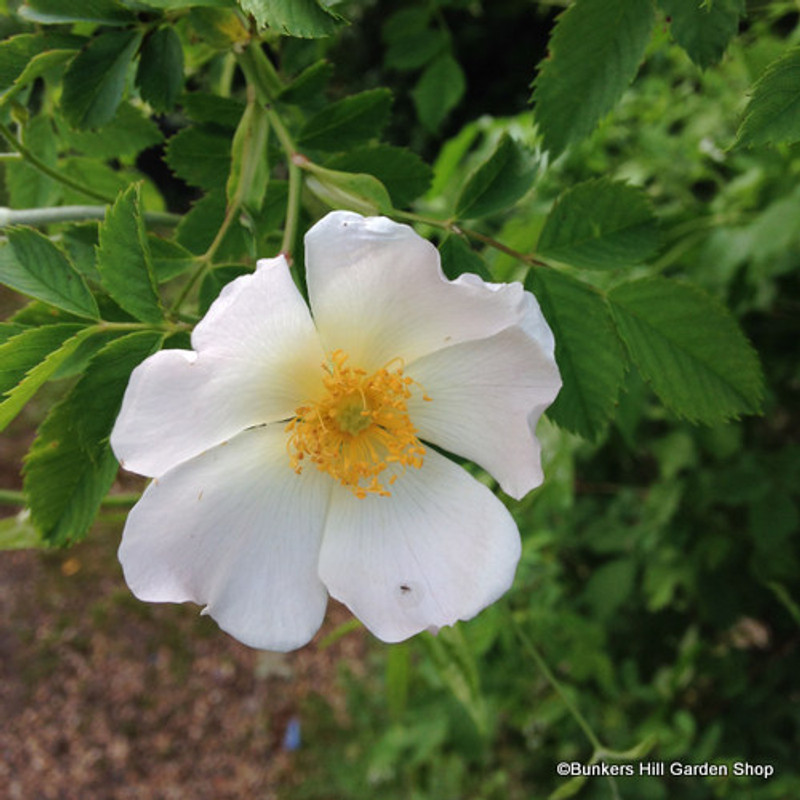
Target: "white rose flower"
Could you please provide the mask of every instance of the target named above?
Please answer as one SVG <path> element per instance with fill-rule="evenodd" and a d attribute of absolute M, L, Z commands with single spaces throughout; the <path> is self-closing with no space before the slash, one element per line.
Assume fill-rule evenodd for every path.
<path fill-rule="evenodd" d="M 154 478 L 127 519 L 119 554 L 128 585 L 142 601 L 199 603 L 229 634 L 257 649 L 290 650 L 309 642 L 322 623 L 329 594 L 344 603 L 379 638 L 390 643 L 472 617 L 510 588 L 521 551 L 518 529 L 506 508 L 486 486 L 430 445 L 471 460 L 490 472 L 507 494 L 518 499 L 543 481 L 535 425 L 560 388 L 553 338 L 534 297 L 518 284 L 489 284 L 470 274 L 449 282 L 441 272 L 437 249 L 407 226 L 388 220 L 335 211 L 316 224 L 305 238 L 310 311 L 296 287 L 283 256 L 259 261 L 256 272 L 229 283 L 191 334 L 193 350 L 163 350 L 134 369 L 110 442 L 123 468 Z"/>

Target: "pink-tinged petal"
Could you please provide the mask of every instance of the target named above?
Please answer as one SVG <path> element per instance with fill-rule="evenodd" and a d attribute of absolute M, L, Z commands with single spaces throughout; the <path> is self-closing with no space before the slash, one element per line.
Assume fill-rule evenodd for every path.
<path fill-rule="evenodd" d="M 327 593 L 317 574 L 318 555 L 330 495 L 331 479 L 315 470 L 306 470 L 299 476 L 290 469 L 283 426 L 275 425 L 245 431 L 235 438 L 180 465 L 151 483 L 128 517 L 119 553 L 127 583 L 139 599 L 155 602 L 192 602 L 203 604 L 222 629 L 251 647 L 285 651 L 300 647 L 311 639 L 324 618 Z"/>
<path fill-rule="evenodd" d="M 126 469 L 153 477 L 252 426 L 289 418 L 297 407 L 320 389 L 320 365 L 325 358 L 307 307 L 292 281 L 284 258 L 260 262 L 256 273 L 240 277 L 225 287 L 191 336 L 195 351 L 163 350 L 145 361 L 133 371 L 111 439 L 112 448 Z"/>
<path fill-rule="evenodd" d="M 516 525 L 505 507 L 490 491 L 459 466 L 430 450 L 421 469 L 411 469 L 397 478 L 390 498 L 370 496 L 360 500 L 347 490 L 338 488 L 333 492 L 320 557 L 320 576 L 332 596 L 345 603 L 376 636 L 387 642 L 401 641 L 425 629 L 440 628 L 474 616 L 510 589 L 520 554 L 520 539 Z"/>
<path fill-rule="evenodd" d="M 431 399 L 425 402 L 422 389 L 416 389 L 409 404 L 409 414 L 420 438 L 477 463 L 493 475 L 506 493 L 518 499 L 544 481 L 540 460 L 540 446 L 534 432 L 540 416 L 555 398 L 561 386 L 560 376 L 551 351 L 549 353 L 521 327 L 512 327 L 486 339 L 456 345 L 419 359 L 408 371 Z"/>
<path fill-rule="evenodd" d="M 527 302 L 521 284 L 487 284 L 471 275 L 450 282 L 441 271 L 438 250 L 409 227 L 381 217 L 365 218 L 350 212 L 331 212 L 305 235 L 306 259 L 310 302 L 319 331 L 327 350 L 341 349 L 348 353 L 352 363 L 371 371 L 399 357 L 407 364 L 424 355 L 457 343 L 488 337 L 522 320 Z"/>

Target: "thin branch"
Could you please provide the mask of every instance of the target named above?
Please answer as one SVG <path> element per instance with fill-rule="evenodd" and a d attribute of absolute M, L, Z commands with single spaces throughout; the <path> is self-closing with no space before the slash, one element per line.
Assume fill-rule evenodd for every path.
<path fill-rule="evenodd" d="M 23 158 L 34 168 L 54 180 L 93 199 L 106 203 L 112 203 L 113 199 L 86 186 L 56 171 L 43 162 L 21 143 L 17 139 L 8 127 L 0 122 L 0 134 L 11 146 Z"/>

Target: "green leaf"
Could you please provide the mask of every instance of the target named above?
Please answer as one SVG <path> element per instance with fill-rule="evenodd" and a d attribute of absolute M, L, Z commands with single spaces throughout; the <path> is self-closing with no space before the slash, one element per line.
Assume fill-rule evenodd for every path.
<path fill-rule="evenodd" d="M 800 46 L 796 46 L 787 51 L 782 57 L 771 63 L 753 88 L 751 98 L 746 108 L 744 118 L 738 132 L 737 144 L 743 146 L 755 146 L 767 144 L 792 143 L 800 140 Z"/>
<path fill-rule="evenodd" d="M 229 204 L 243 205 L 246 209 L 257 211 L 261 208 L 268 186 L 270 172 L 267 151 L 269 131 L 269 121 L 266 111 L 261 104 L 254 102 L 248 104 L 234 135 L 231 151 L 231 167 L 226 186 L 226 195 Z"/>
<path fill-rule="evenodd" d="M 553 270 L 539 268 L 530 272 L 527 284 L 537 298 L 555 337 L 556 347 L 555 353 L 564 386 L 547 414 L 557 424 L 588 439 L 596 439 L 603 431 L 613 413 L 625 373 L 624 353 L 614 329 L 608 306 L 603 297 L 590 285 Z"/>
<path fill-rule="evenodd" d="M 107 210 L 104 222 L 100 224 L 98 231 L 97 266 L 104 287 L 119 306 L 142 322 L 157 323 L 164 318 L 157 292 L 149 247 L 140 207 L 140 184 L 133 184 L 119 196 L 113 206 Z"/>
<path fill-rule="evenodd" d="M 330 61 L 322 60 L 311 65 L 305 69 L 287 86 L 280 92 L 279 99 L 284 103 L 302 105 L 316 99 L 324 90 L 333 74 L 334 68 Z"/>
<path fill-rule="evenodd" d="M 433 133 L 437 132 L 447 116 L 460 102 L 466 90 L 466 81 L 462 68 L 450 53 L 443 53 L 427 66 L 412 92 L 412 96 L 418 117 L 424 126 Z"/>
<path fill-rule="evenodd" d="M 36 34 L 24 33 L 7 38 L 0 42 L 0 91 L 4 92 L 9 89 L 23 72 L 31 59 L 43 50 L 44 44 L 42 37 Z"/>
<path fill-rule="evenodd" d="M 447 277 L 452 280 L 465 273 L 472 273 L 478 275 L 485 280 L 491 282 L 492 277 L 483 258 L 471 248 L 467 241 L 461 236 L 451 233 L 439 246 L 442 270 Z"/>
<path fill-rule="evenodd" d="M 136 156 L 140 151 L 161 143 L 163 137 L 156 123 L 128 102 L 122 102 L 112 120 L 97 130 L 74 130 L 61 123 L 59 129 L 61 138 L 69 147 L 94 159 L 119 159 Z"/>
<path fill-rule="evenodd" d="M 0 430 L 4 430 L 45 382 L 52 378 L 56 372 L 75 352 L 85 339 L 94 332 L 92 328 L 64 324 L 34 328 L 10 339 L 0 347 L 0 378 L 5 395 L 0 403 Z"/>
<path fill-rule="evenodd" d="M 332 151 L 341 151 L 362 144 L 380 135 L 388 119 L 392 103 L 392 93 L 387 89 L 379 88 L 362 92 L 345 98 L 328 106 L 308 120 L 300 132 L 299 145 L 304 148 Z"/>
<path fill-rule="evenodd" d="M 14 516 L 0 519 L 0 550 L 16 550 L 42 547 L 43 543 L 40 535 L 31 521 L 29 509 L 25 509 Z"/>
<path fill-rule="evenodd" d="M 536 173 L 536 165 L 528 154 L 507 134 L 503 134 L 491 156 L 469 177 L 458 198 L 455 211 L 456 216 L 461 219 L 470 219 L 488 216 L 503 210 L 511 206 L 530 190 Z"/>
<path fill-rule="evenodd" d="M 250 33 L 243 17 L 235 8 L 195 8 L 190 10 L 188 18 L 190 26 L 208 46 L 221 51 L 238 50 L 250 40 Z"/>
<path fill-rule="evenodd" d="M 52 352 L 60 348 L 66 340 L 72 337 L 83 328 L 77 324 L 57 324 L 31 328 L 11 326 L 11 335 L 3 338 L 0 348 L 0 395 L 5 395 L 22 381 L 26 374 Z"/>
<path fill-rule="evenodd" d="M 739 21 L 746 11 L 744 0 L 715 0 L 709 2 L 702 0 L 658 0 L 659 5 L 670 19 L 670 30 L 675 40 L 687 53 L 694 63 L 704 69 L 718 62 L 724 53 L 729 43 L 738 31 Z"/>
<path fill-rule="evenodd" d="M 268 26 L 281 33 L 296 37 L 309 38 L 326 37 L 335 31 L 345 19 L 328 7 L 315 0 L 239 0 L 241 6 L 244 11 L 253 15 L 260 26 Z"/>
<path fill-rule="evenodd" d="M 306 185 L 314 194 L 333 208 L 351 210 L 368 215 L 391 212 L 392 206 L 391 198 L 382 183 L 372 175 L 337 171 L 324 168 L 307 161 L 302 168 L 311 173 L 306 179 Z"/>
<path fill-rule="evenodd" d="M 386 66 L 400 70 L 411 70 L 421 68 L 439 54 L 447 45 L 448 39 L 443 30 L 429 27 L 430 13 L 427 8 L 411 7 L 396 12 L 383 24 L 382 37 L 387 47 L 384 59 Z"/>
<path fill-rule="evenodd" d="M 436 637 L 429 634 L 423 634 L 420 639 L 439 675 L 473 721 L 478 731 L 482 734 L 488 733 L 488 710 L 481 689 L 478 668 L 474 655 L 467 643 L 459 627 L 447 627 L 441 629 Z"/>
<path fill-rule="evenodd" d="M 50 544 L 63 545 L 83 537 L 93 521 L 102 500 L 113 482 L 118 466 L 108 444 L 108 439 L 118 412 L 132 369 L 160 347 L 163 336 L 152 332 L 140 332 L 127 335 L 109 344 L 95 356 L 84 375 L 66 397 L 52 409 L 39 430 L 24 465 L 24 486 L 29 500 L 33 522 Z"/>
<path fill-rule="evenodd" d="M 7 229 L 10 247 L 0 247 L 0 281 L 23 294 L 36 298 L 76 315 L 96 319 L 99 315 L 97 304 L 83 279 L 65 255 L 46 236 L 31 228 L 20 227 Z"/>
<path fill-rule="evenodd" d="M 609 293 L 609 300 L 618 331 L 640 372 L 665 404 L 677 414 L 693 422 L 715 424 L 743 414 L 759 413 L 763 388 L 763 378 L 757 356 L 729 311 L 698 288 L 657 277 L 622 284 Z"/>
<path fill-rule="evenodd" d="M 137 0 L 150 7 L 166 10 L 181 9 L 189 7 L 233 8 L 236 4 L 235 0 Z"/>
<path fill-rule="evenodd" d="M 236 129 L 245 107 L 245 103 L 238 99 L 218 96 L 201 92 L 191 92 L 182 95 L 180 102 L 187 116 L 195 122 L 212 124 L 218 127 L 224 127 L 232 129 Z"/>
<path fill-rule="evenodd" d="M 100 127 L 112 120 L 121 100 L 129 67 L 142 39 L 141 32 L 127 31 L 107 31 L 97 36 L 73 61 L 64 76 L 61 106 L 65 118 L 73 127 L 82 129 Z"/>
<path fill-rule="evenodd" d="M 33 56 L 19 75 L 14 81 L 12 86 L 2 94 L 0 101 L 6 102 L 12 97 L 23 87 L 46 75 L 51 71 L 60 67 L 70 60 L 75 57 L 75 49 L 58 49 L 46 50 Z"/>
<path fill-rule="evenodd" d="M 164 239 L 154 234 L 148 234 L 147 240 L 152 259 L 153 272 L 158 283 L 167 281 L 185 272 L 195 264 L 195 257 L 191 252 L 175 241 Z"/>
<path fill-rule="evenodd" d="M 432 176 L 432 169 L 418 156 L 409 150 L 386 144 L 354 149 L 336 156 L 327 163 L 330 168 L 347 172 L 366 173 L 374 176 L 385 186 L 389 193 L 394 207 L 401 208 L 424 193 L 429 187 Z"/>
<path fill-rule="evenodd" d="M 226 285 L 236 278 L 253 271 L 244 265 L 223 265 L 216 266 L 205 275 L 201 284 L 199 292 L 199 312 L 204 315 Z"/>
<path fill-rule="evenodd" d="M 17 13 L 25 19 L 46 24 L 63 24 L 77 22 L 89 22 L 113 26 L 125 25 L 135 21 L 134 15 L 113 0 L 28 0 L 25 4 L 19 8 Z"/>
<path fill-rule="evenodd" d="M 184 81 L 183 68 L 183 51 L 180 39 L 174 29 L 169 26 L 163 26 L 146 38 L 143 45 L 136 77 L 136 84 L 139 88 L 143 99 L 149 103 L 156 111 L 162 112 L 172 110 L 182 90 Z"/>
<path fill-rule="evenodd" d="M 579 184 L 568 190 L 559 197 L 546 220 L 537 245 L 537 253 L 543 257 L 584 269 L 615 269 L 639 264 L 652 255 L 659 246 L 659 236 L 657 222 L 645 194 L 635 187 L 604 178 Z"/>
<path fill-rule="evenodd" d="M 166 162 L 175 173 L 189 184 L 211 190 L 220 188 L 226 185 L 231 166 L 231 139 L 222 133 L 206 128 L 192 126 L 184 129 L 170 138 L 166 150 Z"/>
<path fill-rule="evenodd" d="M 5 163 L 6 187 L 9 193 L 9 205 L 13 208 L 30 208 L 45 207 L 58 204 L 61 196 L 60 187 L 54 180 L 29 164 L 25 159 L 19 159 Z M 52 120 L 48 114 L 39 114 L 28 122 L 24 129 L 24 143 L 47 167 L 55 168 L 57 161 L 58 141 L 53 128 Z"/>
<path fill-rule="evenodd" d="M 224 219 L 227 205 L 225 193 L 220 190 L 209 193 L 193 204 L 192 208 L 183 218 L 176 231 L 176 242 L 198 256 L 205 252 L 212 242 Z M 252 237 L 248 235 L 246 241 L 241 224 L 235 222 L 230 226 L 217 252 L 217 258 L 229 258 L 233 261 L 249 251 L 249 245 L 252 241 Z"/>
<path fill-rule="evenodd" d="M 601 119 L 613 108 L 635 76 L 648 42 L 654 18 L 652 3 L 647 0 L 578 0 L 560 16 L 549 44 L 549 55 L 541 62 L 534 89 L 535 119 L 543 136 L 545 148 L 556 158 L 569 144 L 580 141 L 590 134 Z"/>

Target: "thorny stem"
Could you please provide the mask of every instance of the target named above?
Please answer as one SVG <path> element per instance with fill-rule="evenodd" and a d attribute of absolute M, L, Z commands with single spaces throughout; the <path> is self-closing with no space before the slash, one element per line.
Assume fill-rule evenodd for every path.
<path fill-rule="evenodd" d="M 93 199 L 106 203 L 112 203 L 114 200 L 56 171 L 40 160 L 17 139 L 8 127 L 0 122 L 0 135 L 10 144 L 13 149 L 33 167 L 48 177 Z"/>

